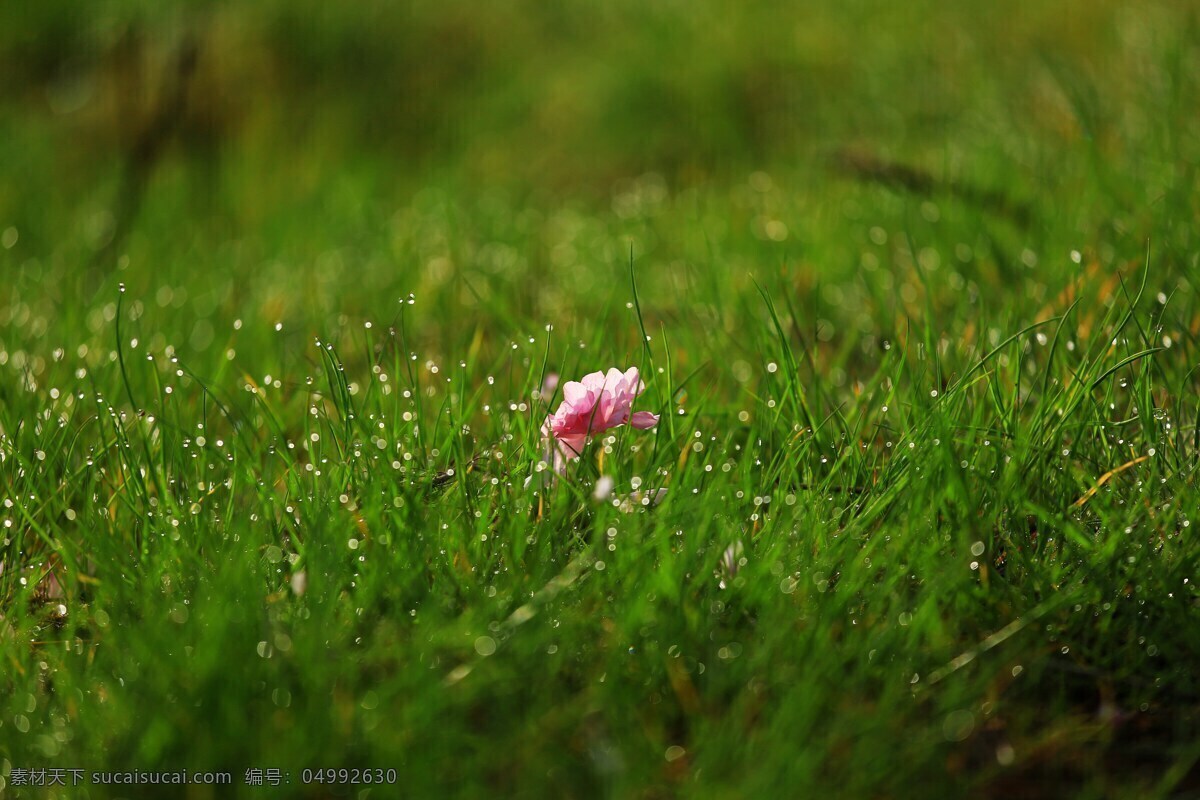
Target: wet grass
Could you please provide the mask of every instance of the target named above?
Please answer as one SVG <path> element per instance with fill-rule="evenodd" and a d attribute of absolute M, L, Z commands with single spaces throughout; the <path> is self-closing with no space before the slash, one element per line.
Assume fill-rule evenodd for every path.
<path fill-rule="evenodd" d="M 1150 77 L 1091 96 L 1088 66 L 1048 58 L 1036 74 L 1057 122 L 1019 118 L 1005 94 L 972 100 L 974 112 L 1007 122 L 950 130 L 942 143 L 899 137 L 847 147 L 815 138 L 803 159 L 772 153 L 701 174 L 663 167 L 568 189 L 511 177 L 486 181 L 464 155 L 409 182 L 383 180 L 405 162 L 364 145 L 332 166 L 268 151 L 248 133 L 212 163 L 182 147 L 149 172 L 127 232 L 120 221 L 121 169 L 90 174 L 98 191 L 68 208 L 58 193 L 30 181 L 27 205 L 0 194 L 0 581 L 0 782 L 31 768 L 226 770 L 246 797 L 245 770 L 279 768 L 288 778 L 279 795 L 391 796 L 396 790 L 303 785 L 305 768 L 394 768 L 405 796 L 643 797 L 860 796 L 1184 797 L 1200 791 L 1197 475 L 1200 441 L 1196 70 L 1200 42 L 1193 17 L 1163 10 L 1114 50 L 1112 68 Z M 655 431 L 613 430 L 558 479 L 543 467 L 539 426 L 560 397 L 541 391 L 551 372 L 569 380 L 608 366 L 639 366 L 648 386 L 636 408 L 663 415 Z M 2 126 L 49 174 L 59 168 L 32 147 L 46 121 L 5 106 Z M 33 166 L 4 166 L 14 182 Z"/>

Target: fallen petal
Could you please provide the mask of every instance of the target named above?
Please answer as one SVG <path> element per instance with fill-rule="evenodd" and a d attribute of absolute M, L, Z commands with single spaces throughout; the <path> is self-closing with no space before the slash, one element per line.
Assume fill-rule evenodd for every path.
<path fill-rule="evenodd" d="M 593 494 L 593 498 L 599 502 L 603 502 L 607 500 L 611 497 L 615 482 L 611 476 L 605 475 L 599 478 L 596 483 Z"/>

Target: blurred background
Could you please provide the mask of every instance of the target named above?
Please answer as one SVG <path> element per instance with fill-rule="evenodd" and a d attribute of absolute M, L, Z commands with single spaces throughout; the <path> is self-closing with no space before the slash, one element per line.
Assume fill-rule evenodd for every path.
<path fill-rule="evenodd" d="M 721 321 L 720 298 L 782 265 L 802 296 L 819 283 L 833 288 L 813 301 L 828 331 L 888 328 L 896 306 L 917 317 L 993 284 L 1032 294 L 1031 316 L 1090 262 L 1102 270 L 1141 256 L 1152 232 L 1167 262 L 1188 267 L 1187 231 L 1172 232 L 1171 216 L 1194 216 L 1197 145 L 1197 12 L 1192 2 L 1018 1 L 1004 4 L 852 1 L 790 4 L 668 0 L 332 3 L 301 0 L 198 4 L 45 0 L 0 8 L 0 250 L 10 280 L 0 322 L 45 329 L 51 316 L 79 335 L 98 328 L 117 281 L 127 282 L 164 336 L 204 350 L 233 318 L 299 319 L 319 330 L 346 314 L 388 318 L 408 291 L 446 312 L 478 314 L 492 332 L 518 335 L 521 319 L 562 322 L 617 302 L 631 245 L 641 265 L 652 315 L 707 313 Z M 924 252 L 927 264 L 953 266 L 928 287 L 909 274 Z"/>

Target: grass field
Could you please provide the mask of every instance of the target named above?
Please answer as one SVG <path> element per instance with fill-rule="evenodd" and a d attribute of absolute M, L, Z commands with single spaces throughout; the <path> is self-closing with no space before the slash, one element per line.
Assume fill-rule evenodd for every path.
<path fill-rule="evenodd" d="M 232 787 L 190 785 L 167 797 L 1200 797 L 1200 372 L 1200 12 L 1187 2 L 819 3 L 807 8 L 719 2 L 320 4 L 276 1 L 202 8 L 120 1 L 82 7 L 59 1 L 0 10 L 0 797 L 141 797 L 165 790 L 100 784 L 96 771 L 228 771 Z M 661 415 L 653 430 L 608 429 L 556 473 L 541 432 L 569 382 L 608 368 L 639 367 L 646 388 L 633 409 Z M 35 786 L 37 770 L 86 769 L 76 787 Z"/>

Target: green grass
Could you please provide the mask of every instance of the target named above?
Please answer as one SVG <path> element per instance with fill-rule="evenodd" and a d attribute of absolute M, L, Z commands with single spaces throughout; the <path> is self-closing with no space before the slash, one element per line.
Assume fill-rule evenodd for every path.
<path fill-rule="evenodd" d="M 802 26 L 776 13 L 701 2 L 695 13 L 622 3 L 612 13 L 424 8 L 308 16 L 277 3 L 217 11 L 197 26 L 206 52 L 186 117 L 152 166 L 126 237 L 119 218 L 124 135 L 105 98 L 120 30 L 148 31 L 147 59 L 168 58 L 179 19 L 152 6 L 114 4 L 104 16 L 2 11 L 87 61 L 40 74 L 39 37 L 0 35 L 0 62 L 27 68 L 31 89 L 3 83 L 0 123 L 0 587 L 0 794 L 76 797 L 83 792 L 14 787 L 17 769 L 230 771 L 238 796 L 395 796 L 396 788 L 302 786 L 303 769 L 393 767 L 406 797 L 708 797 L 1189 797 L 1200 791 L 1200 544 L 1200 382 L 1198 18 L 1181 5 L 1018 5 L 1005 26 L 968 4 L 903 21 L 881 6 L 816 7 Z M 648 388 L 636 407 L 663 415 L 656 431 L 614 430 L 557 480 L 540 467 L 545 375 L 572 379 L 608 367 L 640 366 Z M 101 87 L 81 111 L 52 111 L 38 92 L 77 68 Z M 599 476 L 613 477 L 618 495 L 667 488 L 660 504 L 632 507 L 593 496 Z M 402 43 L 471 41 L 421 73 Z M 244 786 L 247 768 L 284 769 L 291 783 L 272 791 Z M 407 113 L 437 117 L 428 129 L 389 104 L 415 92 Z M 187 797 L 226 797 L 230 791 L 191 786 Z M 89 797 L 131 796 L 93 784 Z"/>

